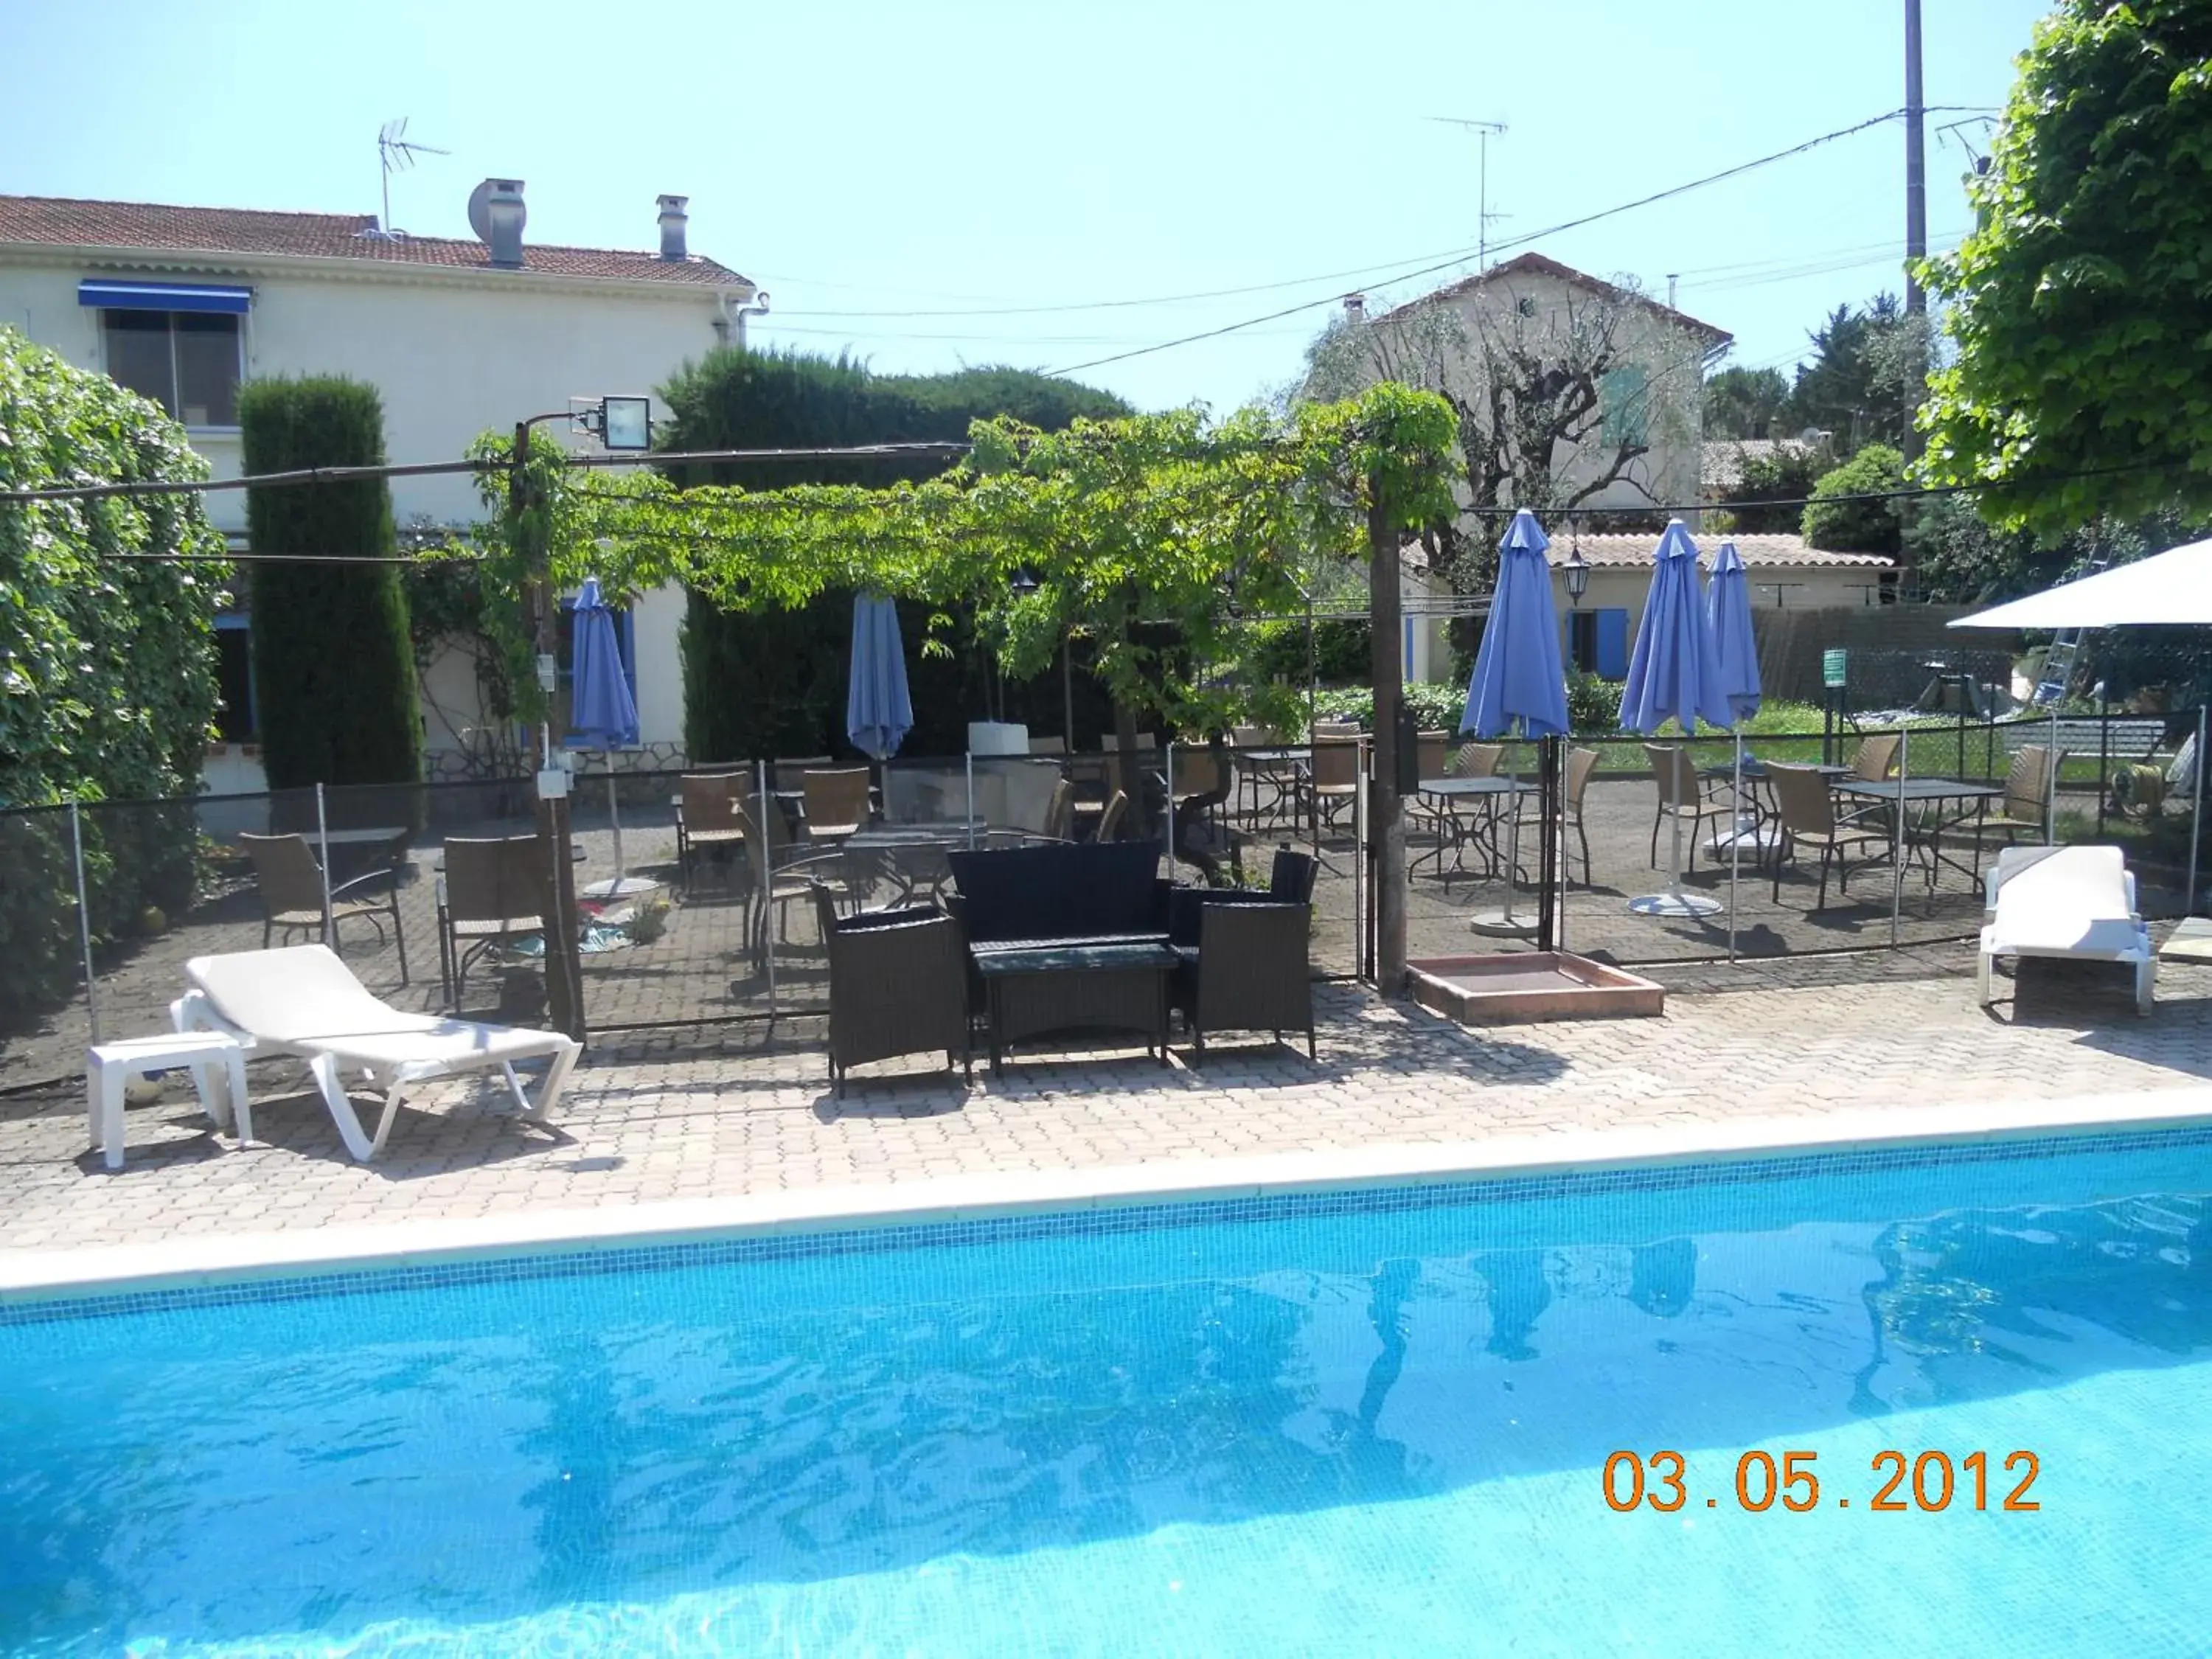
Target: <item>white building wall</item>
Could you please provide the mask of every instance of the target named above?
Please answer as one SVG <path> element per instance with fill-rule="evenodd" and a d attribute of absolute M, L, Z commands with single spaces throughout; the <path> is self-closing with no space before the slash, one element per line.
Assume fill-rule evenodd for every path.
<path fill-rule="evenodd" d="M 52 262 L 0 262 L 0 320 L 87 369 L 105 369 L 97 311 L 77 303 L 78 281 L 96 275 L 241 283 L 255 291 L 244 332 L 245 378 L 336 374 L 375 385 L 383 396 L 387 457 L 394 465 L 459 459 L 485 429 L 510 430 L 518 419 L 567 408 L 571 398 L 651 393 L 675 371 L 720 343 L 714 325 L 722 313 L 719 290 L 687 285 L 603 284 L 517 272 L 447 271 L 434 268 L 209 256 L 205 264 L 153 266 L 64 257 Z M 677 641 L 684 601 L 673 588 L 637 603 L 636 640 L 641 739 L 647 744 L 680 744 L 684 714 Z M 395 516 L 403 526 L 419 518 L 453 526 L 489 516 L 468 474 L 392 480 Z M 426 711 L 428 743 L 438 750 L 465 746 L 459 731 L 477 721 L 473 677 L 456 652 L 434 662 L 424 689 L 451 719 Z M 243 464 L 235 428 L 193 428 L 188 436 L 219 478 L 240 477 Z M 209 495 L 210 518 L 226 532 L 245 528 L 246 494 L 237 490 Z M 533 441 L 566 442 L 566 428 L 551 422 L 533 430 Z"/>

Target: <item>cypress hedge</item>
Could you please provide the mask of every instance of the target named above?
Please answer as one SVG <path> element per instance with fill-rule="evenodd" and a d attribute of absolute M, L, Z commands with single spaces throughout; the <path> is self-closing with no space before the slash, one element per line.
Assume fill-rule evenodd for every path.
<path fill-rule="evenodd" d="M 405 601 L 397 566 L 339 563 L 341 558 L 390 557 L 397 548 L 388 485 L 376 479 L 248 489 L 248 528 L 252 554 L 290 556 L 296 562 L 252 566 L 250 621 L 263 761 L 270 787 L 415 783 L 422 775 L 422 726 Z M 240 390 L 239 413 L 246 473 L 277 472 L 319 465 L 380 465 L 386 461 L 380 397 L 372 386 L 336 377 L 253 381 Z"/>
<path fill-rule="evenodd" d="M 1130 408 L 1110 392 L 1029 371 L 991 366 L 939 375 L 879 376 L 848 359 L 729 347 L 688 367 L 660 390 L 672 416 L 659 439 L 666 450 L 850 446 L 881 442 L 965 439 L 971 420 L 1006 415 L 1046 429 L 1060 429 L 1079 416 L 1103 419 L 1129 415 Z M 693 592 L 682 632 L 686 748 L 695 764 L 842 750 L 851 595 L 828 595 L 800 612 L 729 613 Z M 960 621 L 949 638 L 952 659 L 909 657 L 910 688 L 917 723 L 904 748 L 910 753 L 958 753 L 965 748 L 965 720 L 982 711 L 988 672 Z M 943 471 L 952 456 L 794 460 L 684 470 L 684 483 L 734 483 L 761 489 L 811 482 L 878 486 Z M 1056 732 L 1062 725 L 1063 686 L 1055 674 L 1002 690 L 1007 715 Z M 1076 676 L 1078 732 L 1103 729 L 1111 713 L 1088 674 Z M 908 641 L 918 639 L 927 617 L 921 608 L 901 606 Z"/>

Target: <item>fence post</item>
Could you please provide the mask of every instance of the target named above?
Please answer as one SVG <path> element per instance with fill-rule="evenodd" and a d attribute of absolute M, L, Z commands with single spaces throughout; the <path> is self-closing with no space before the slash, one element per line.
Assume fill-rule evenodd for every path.
<path fill-rule="evenodd" d="M 767 759 L 757 758 L 757 809 L 755 823 L 761 838 L 758 864 L 761 892 L 757 896 L 762 929 L 763 957 L 765 963 L 769 1023 L 772 1030 L 776 1013 L 776 989 L 775 950 L 775 908 L 768 896 L 774 886 L 774 852 L 776 836 L 770 828 L 769 815 L 782 809 L 769 790 L 770 775 Z"/>
<path fill-rule="evenodd" d="M 1170 738 L 1164 750 L 1165 823 L 1168 880 L 1173 885 L 1178 874 L 1176 854 L 1175 811 L 1176 803 L 1175 769 L 1176 740 Z"/>
<path fill-rule="evenodd" d="M 2046 750 L 2045 847 L 2056 846 L 2056 799 L 2060 762 L 2058 745 L 2058 720 L 2057 704 L 2053 702 L 2050 720 L 2051 731 Z"/>
<path fill-rule="evenodd" d="M 963 754 L 965 785 L 965 812 L 967 846 L 972 851 L 975 844 L 975 829 L 976 817 L 976 806 L 974 785 L 974 756 L 971 749 Z"/>
<path fill-rule="evenodd" d="M 326 948 L 332 945 L 333 921 L 330 872 L 331 865 L 324 783 L 319 781 L 315 786 L 315 793 L 322 915 L 320 939 Z"/>
<path fill-rule="evenodd" d="M 99 1003 L 92 952 L 80 810 L 77 801 L 72 799 L 69 806 L 81 951 L 86 981 L 89 1043 L 96 1045 L 100 1040 Z"/>
<path fill-rule="evenodd" d="M 2204 781 L 2207 729 L 2207 708 L 2201 703 L 2192 757 L 2193 805 L 2186 910 L 2193 915 L 2197 908 L 2201 832 L 2204 805 Z"/>
<path fill-rule="evenodd" d="M 1903 860 L 1907 781 L 1910 775 L 1909 765 L 1910 727 L 1900 723 L 1897 793 L 1893 824 L 1893 900 L 1890 931 L 1890 949 L 1898 948 L 1903 880 Z"/>

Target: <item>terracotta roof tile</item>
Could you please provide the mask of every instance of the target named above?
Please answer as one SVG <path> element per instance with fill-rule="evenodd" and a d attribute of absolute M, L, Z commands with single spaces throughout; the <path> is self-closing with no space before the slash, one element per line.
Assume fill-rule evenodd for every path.
<path fill-rule="evenodd" d="M 1730 534 L 1704 531 L 1692 532 L 1705 566 L 1708 567 L 1723 541 L 1733 541 L 1747 566 L 1753 569 L 1781 566 L 1805 568 L 1891 568 L 1895 562 L 1882 555 L 1831 551 L 1808 547 L 1802 536 L 1786 533 L 1753 533 Z M 1659 538 L 1656 533 L 1583 533 L 1578 541 L 1584 561 L 1595 566 L 1649 566 Z M 1576 539 L 1570 535 L 1554 535 L 1550 553 L 1554 561 L 1564 561 Z"/>
<path fill-rule="evenodd" d="M 307 257 L 459 268 L 490 269 L 485 247 L 472 240 L 376 235 L 376 216 L 282 212 L 0 195 L 0 242 L 97 247 L 155 253 L 197 252 Z M 681 262 L 664 261 L 653 252 L 559 246 L 525 241 L 525 270 L 543 275 L 654 282 L 711 287 L 745 284 L 746 279 L 715 261 L 695 255 Z"/>

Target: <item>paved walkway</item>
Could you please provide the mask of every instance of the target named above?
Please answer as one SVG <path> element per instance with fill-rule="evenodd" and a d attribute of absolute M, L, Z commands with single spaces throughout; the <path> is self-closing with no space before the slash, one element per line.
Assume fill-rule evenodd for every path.
<path fill-rule="evenodd" d="M 181 1236 L 474 1217 L 1002 1170 L 1045 1170 L 1667 1122 L 2160 1090 L 2212 1079 L 2212 969 L 2166 969 L 2156 1015 L 2142 1021 L 2111 978 L 2069 965 L 2036 964 L 2019 1000 L 1978 1009 L 1962 950 L 1882 957 L 1883 978 L 1868 981 L 1864 957 L 1681 973 L 1664 1019 L 1467 1030 L 1344 987 L 1324 989 L 1319 1063 L 1273 1046 L 1218 1051 L 1204 1071 L 1153 1066 L 1140 1053 L 1026 1059 L 965 1091 L 938 1075 L 857 1083 L 842 1103 L 827 1090 L 817 1032 L 780 1026 L 773 1048 L 760 1029 L 600 1050 L 580 1071 L 550 1134 L 490 1114 L 493 1091 L 458 1085 L 403 1113 L 384 1159 L 365 1167 L 348 1160 L 319 1101 L 289 1069 L 257 1066 L 256 1146 L 240 1152 L 215 1139 L 185 1090 L 130 1114 L 128 1167 L 111 1175 L 86 1150 L 84 1108 L 74 1097 L 0 1099 L 0 1249 L 160 1242 Z"/>

